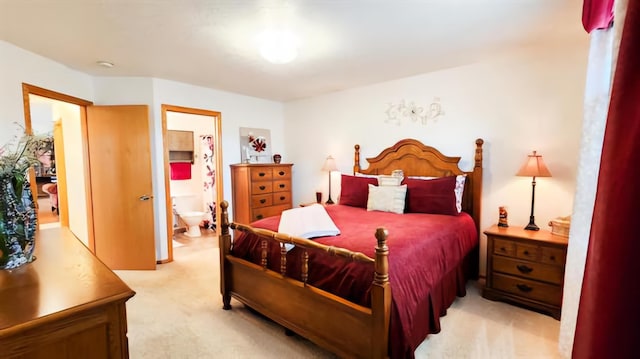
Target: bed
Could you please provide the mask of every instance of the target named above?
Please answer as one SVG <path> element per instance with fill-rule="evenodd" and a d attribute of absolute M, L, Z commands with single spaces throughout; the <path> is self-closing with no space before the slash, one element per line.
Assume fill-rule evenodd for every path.
<path fill-rule="evenodd" d="M 476 140 L 472 172 L 459 169 L 460 157 L 447 157 L 436 149 L 413 139 L 405 139 L 384 150 L 376 157 L 367 159 L 369 166 L 363 169 L 360 164 L 360 147 L 355 145 L 354 172 L 365 175 L 385 175 L 401 169 L 406 178 L 412 176 L 441 178 L 465 175 L 464 191 L 461 201 L 462 213 L 454 215 L 407 213 L 401 214 L 373 211 L 353 206 L 339 205 L 326 206 L 327 211 L 342 232 L 339 236 L 317 238 L 309 240 L 277 232 L 279 217 L 271 217 L 249 224 L 231 223 L 228 219 L 228 205 L 224 200 L 220 205 L 222 220 L 220 243 L 220 282 L 224 309 L 231 309 L 231 297 L 289 329 L 344 358 L 411 358 L 415 349 L 427 335 L 440 331 L 439 319 L 457 296 L 465 296 L 465 283 L 468 278 L 478 278 L 478 247 L 482 177 L 482 139 Z M 296 245 L 288 251 L 284 244 Z M 232 241 L 232 231 L 236 238 Z"/>

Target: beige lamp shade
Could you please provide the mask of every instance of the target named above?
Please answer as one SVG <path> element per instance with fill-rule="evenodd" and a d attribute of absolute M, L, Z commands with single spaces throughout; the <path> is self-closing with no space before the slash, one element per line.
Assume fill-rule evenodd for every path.
<path fill-rule="evenodd" d="M 325 161 L 322 167 L 322 171 L 337 171 L 335 160 L 332 156 L 328 156 Z"/>
<path fill-rule="evenodd" d="M 550 177 L 552 176 L 550 172 L 544 162 L 541 155 L 537 154 L 537 152 L 533 150 L 533 154 L 528 155 L 528 157 L 526 161 L 516 174 L 516 176 L 533 177 Z"/>

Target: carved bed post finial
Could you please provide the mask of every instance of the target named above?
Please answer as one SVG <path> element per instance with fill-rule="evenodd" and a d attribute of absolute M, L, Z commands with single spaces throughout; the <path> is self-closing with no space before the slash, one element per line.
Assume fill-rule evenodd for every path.
<path fill-rule="evenodd" d="M 354 156 L 354 168 L 353 166 L 354 174 L 360 171 L 360 148 L 359 144 L 356 144 L 354 147 L 355 151 Z"/>
<path fill-rule="evenodd" d="M 228 202 L 224 199 L 220 204 L 221 212 L 222 226 L 222 230 L 221 235 L 225 235 L 229 234 L 229 229 L 228 208 Z"/>
<path fill-rule="evenodd" d="M 477 167 L 481 168 L 483 159 L 482 148 L 484 141 L 483 139 L 479 138 L 478 138 L 475 143 L 476 143 L 475 160 L 475 167 Z"/>
<path fill-rule="evenodd" d="M 375 249 L 376 253 L 375 264 L 375 269 L 374 284 L 382 284 L 388 282 L 389 278 L 388 273 L 388 256 L 389 250 L 387 245 L 387 241 L 388 231 L 382 227 L 377 228 L 375 236 L 377 240 L 377 245 Z"/>

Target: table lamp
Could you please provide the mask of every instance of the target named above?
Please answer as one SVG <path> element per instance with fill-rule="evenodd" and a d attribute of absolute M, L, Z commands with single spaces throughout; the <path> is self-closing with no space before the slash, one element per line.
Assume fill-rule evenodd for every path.
<path fill-rule="evenodd" d="M 533 154 L 528 155 L 527 160 L 517 173 L 515 176 L 532 177 L 532 189 L 531 208 L 529 224 L 523 229 L 536 231 L 540 228 L 535 224 L 534 213 L 535 190 L 536 182 L 536 177 L 551 177 L 551 174 L 544 162 L 541 155 L 538 155 L 536 151 L 533 151 Z"/>
<path fill-rule="evenodd" d="M 326 159 L 322 168 L 323 171 L 328 171 L 329 173 L 329 188 L 328 199 L 325 204 L 334 204 L 334 203 L 331 197 L 331 172 L 337 170 L 336 164 L 334 159 L 332 156 L 328 156 Z"/>

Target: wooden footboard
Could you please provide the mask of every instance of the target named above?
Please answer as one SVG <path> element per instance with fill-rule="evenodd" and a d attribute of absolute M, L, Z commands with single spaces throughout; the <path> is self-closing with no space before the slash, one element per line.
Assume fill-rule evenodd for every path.
<path fill-rule="evenodd" d="M 361 253 L 324 245 L 316 242 L 242 224 L 230 223 L 228 219 L 228 203 L 224 201 L 220 204 L 222 221 L 219 239 L 220 251 L 220 282 L 224 309 L 231 309 L 230 301 L 232 297 L 291 330 L 321 346 L 345 358 L 388 358 L 389 327 L 391 300 L 391 290 L 388 280 L 388 260 L 387 233 L 384 228 L 378 228 L 375 234 L 377 241 L 375 260 Z M 375 272 L 371 292 L 371 308 L 364 307 L 312 286 L 305 282 L 309 269 L 305 254 L 300 281 L 286 277 L 286 242 L 307 249 L 321 250 L 333 255 L 357 261 L 374 263 Z M 250 232 L 264 239 L 262 246 L 262 264 L 258 265 L 231 255 L 231 236 L 230 229 L 242 232 Z M 279 242 L 281 246 L 280 273 L 267 268 L 267 238 Z"/>

